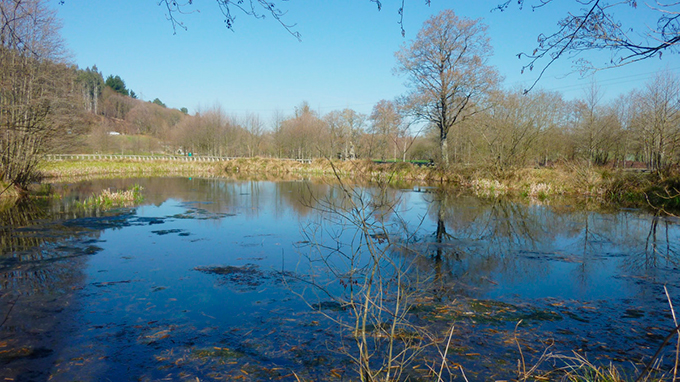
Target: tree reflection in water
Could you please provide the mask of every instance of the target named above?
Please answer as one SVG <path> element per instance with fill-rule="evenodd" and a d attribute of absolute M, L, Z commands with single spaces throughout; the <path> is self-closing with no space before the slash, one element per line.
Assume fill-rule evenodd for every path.
<path fill-rule="evenodd" d="M 304 373 L 316 369 L 315 379 L 327 378 L 329 365 L 342 365 L 327 349 L 327 342 L 336 339 L 312 314 L 277 280 L 272 270 L 299 270 L 300 227 L 319 218 L 313 201 L 341 197 L 336 184 L 303 181 L 271 182 L 217 179 L 157 178 L 91 181 L 55 187 L 65 198 L 40 201 L 1 209 L 0 246 L 0 322 L 7 318 L 0 330 L 0 367 L 11 379 L 43 379 L 60 369 L 67 376 L 95 380 L 108 374 L 123 378 L 159 379 L 184 375 L 202 379 L 214 372 L 226 379 L 240 375 L 240 370 L 259 363 Z M 392 255 L 406 259 L 433 282 L 427 301 L 417 301 L 411 318 L 437 333 L 446 333 L 453 322 L 456 328 L 450 360 L 463 364 L 467 371 L 497 370 L 499 360 L 512 363 L 518 358 L 512 336 L 517 321 L 524 320 L 520 330 L 523 343 L 538 350 L 546 338 L 555 338 L 559 349 L 615 357 L 623 351 L 630 360 L 644 360 L 671 322 L 662 286 L 666 283 L 673 301 L 680 301 L 680 232 L 677 219 L 651 215 L 641 211 L 594 211 L 555 201 L 550 205 L 521 200 L 477 198 L 454 190 L 425 189 L 421 192 L 392 189 L 372 194 L 376 206 L 398 205 L 374 210 L 375 218 L 387 220 L 388 238 L 396 243 Z M 73 210 L 72 204 L 106 187 L 125 188 L 136 182 L 144 187 L 145 207 L 108 212 Z M 194 271 L 211 267 L 251 271 L 251 276 L 232 274 L 227 276 Z M 217 346 L 222 357 L 239 355 L 239 359 L 214 358 Z"/>
<path fill-rule="evenodd" d="M 83 285 L 87 256 L 95 255 L 101 248 L 96 245 L 100 231 L 78 221 L 95 217 L 100 217 L 99 224 L 108 229 L 124 223 L 132 214 L 130 209 L 113 214 L 103 214 L 98 210 L 78 208 L 51 199 L 23 200 L 4 205 L 0 211 L 0 247 L 2 251 L 0 258 L 0 335 L 0 366 L 3 370 L 3 376 L 17 380 L 43 380 L 49 376 L 55 360 L 55 352 L 74 329 L 70 318 L 78 305 L 77 292 Z"/>

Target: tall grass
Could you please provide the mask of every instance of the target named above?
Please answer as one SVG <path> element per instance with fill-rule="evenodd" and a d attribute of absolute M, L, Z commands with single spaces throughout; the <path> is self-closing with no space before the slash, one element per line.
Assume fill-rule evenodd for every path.
<path fill-rule="evenodd" d="M 111 189 L 106 189 L 97 195 L 93 195 L 82 202 L 77 203 L 77 206 L 86 209 L 107 209 L 117 207 L 130 207 L 140 203 L 144 200 L 141 192 L 143 188 L 136 184 L 126 190 L 116 191 L 111 191 Z"/>

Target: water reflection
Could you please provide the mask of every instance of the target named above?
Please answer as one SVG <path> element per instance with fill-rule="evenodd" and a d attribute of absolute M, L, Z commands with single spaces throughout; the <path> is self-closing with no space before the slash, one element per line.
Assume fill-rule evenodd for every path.
<path fill-rule="evenodd" d="M 677 222 L 672 218 L 653 216 L 637 211 L 622 211 L 605 214 L 565 207 L 559 208 L 523 204 L 500 199 L 488 200 L 462 196 L 452 196 L 444 191 L 430 195 L 433 204 L 429 211 L 431 221 L 436 222 L 434 238 L 435 258 L 449 258 L 468 263 L 456 272 L 469 278 L 474 273 L 489 276 L 491 271 L 506 277 L 522 277 L 525 282 L 536 282 L 536 279 L 525 279 L 522 274 L 539 276 L 551 271 L 545 267 L 555 262 L 574 264 L 571 282 L 583 285 L 592 284 L 606 263 L 615 263 L 619 273 L 624 272 L 651 278 L 658 270 L 666 271 L 676 268 L 680 262 L 680 248 Z M 615 288 L 608 291 L 612 296 L 621 295 Z M 550 288 L 543 293 L 550 294 Z"/>
<path fill-rule="evenodd" d="M 303 242 L 308 241 L 310 223 L 324 225 L 313 237 L 328 244 L 353 243 L 344 236 L 351 227 L 336 227 L 320 217 L 329 204 L 343 208 L 350 206 L 340 184 L 303 181 L 269 182 L 187 178 L 155 178 L 147 179 L 99 180 L 53 186 L 64 197 L 47 199 L 0 210 L 0 301 L 0 367 L 14 380 L 131 379 L 154 380 L 164 378 L 245 378 L 244 366 L 254 379 L 283 378 L 292 370 L 311 379 L 329 379 L 327 371 L 338 365 L 351 380 L 351 367 L 327 351 L 327 343 L 344 338 L 289 292 L 304 287 Z M 512 363 L 516 360 L 514 343 L 505 341 L 520 318 L 528 325 L 533 347 L 546 338 L 557 338 L 562 350 L 589 350 L 612 357 L 625 349 L 634 360 L 645 359 L 671 322 L 663 290 L 664 283 L 675 301 L 680 301 L 680 232 L 677 219 L 654 216 L 638 211 L 592 212 L 568 205 L 540 205 L 500 199 L 478 198 L 449 190 L 406 190 L 360 187 L 357 194 L 388 232 L 375 234 L 374 239 L 394 244 L 394 257 L 410 260 L 432 285 L 423 290 L 437 310 L 422 309 L 412 314 L 421 324 L 443 332 L 456 321 L 455 361 L 480 372 L 501 360 Z M 74 208 L 74 203 L 106 188 L 124 189 L 137 182 L 144 187 L 144 206 L 101 213 Z M 280 274 L 299 272 L 301 282 L 282 283 Z M 465 355 L 478 353 L 490 356 L 487 360 Z"/>

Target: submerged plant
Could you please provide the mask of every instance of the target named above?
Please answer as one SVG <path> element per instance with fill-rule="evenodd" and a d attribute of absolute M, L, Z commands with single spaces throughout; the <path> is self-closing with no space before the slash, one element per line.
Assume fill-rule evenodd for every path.
<path fill-rule="evenodd" d="M 389 176 L 375 188 L 368 190 L 346 184 L 336 172 L 337 185 L 335 189 L 336 199 L 318 199 L 311 195 L 308 204 L 320 213 L 320 219 L 304 228 L 308 252 L 303 255 L 308 258 L 312 271 L 303 279 L 312 289 L 296 293 L 315 311 L 340 330 L 342 341 L 337 351 L 355 365 L 356 379 L 363 382 L 403 380 L 416 370 L 408 367 L 426 348 L 434 344 L 432 335 L 423 327 L 413 323 L 410 311 L 431 280 L 416 267 L 418 256 L 398 256 L 404 249 L 400 238 L 409 238 L 414 233 L 396 212 L 399 201 L 389 190 Z"/>

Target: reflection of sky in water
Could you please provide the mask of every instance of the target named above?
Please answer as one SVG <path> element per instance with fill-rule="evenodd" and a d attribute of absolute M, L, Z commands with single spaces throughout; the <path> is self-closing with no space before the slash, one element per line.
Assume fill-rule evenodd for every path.
<path fill-rule="evenodd" d="M 179 345 L 186 352 L 196 348 L 240 345 L 245 332 L 261 343 L 271 338 L 273 350 L 287 334 L 289 342 L 299 341 L 300 330 L 311 337 L 316 333 L 297 323 L 291 330 L 280 331 L 286 320 L 297 320 L 310 309 L 290 291 L 303 289 L 304 283 L 281 284 L 278 270 L 307 272 L 302 229 L 322 219 L 307 206 L 338 192 L 330 185 L 299 182 L 242 182 L 177 178 L 113 181 L 118 189 L 139 181 L 144 187 L 146 202 L 114 227 L 101 230 L 93 244 L 102 249 L 78 263 L 85 281 L 75 278 L 71 334 L 62 348 L 55 352 L 56 359 L 71 359 L 83 356 L 111 360 L 104 370 L 89 370 L 93 377 L 129 378 L 126 366 L 153 378 L 163 377 L 163 371 L 145 371 L 158 354 Z M 388 221 L 404 220 L 409 231 L 418 231 L 412 238 L 414 252 L 405 255 L 427 274 L 441 268 L 447 287 L 464 297 L 541 305 L 546 300 L 606 301 L 609 318 L 617 318 L 631 306 L 650 312 L 667 311 L 662 285 L 667 284 L 674 300 L 680 301 L 678 261 L 680 248 L 680 232 L 676 220 L 655 218 L 633 210 L 601 215 L 572 208 L 527 205 L 426 193 L 390 190 L 387 199 L 401 201 L 395 211 L 385 211 Z M 197 271 L 197 267 L 234 266 L 253 269 L 253 273 L 227 276 Z M 450 239 L 439 245 L 435 239 L 438 220 L 443 221 Z M 72 187 L 88 191 L 107 186 L 104 180 Z M 89 218 L 68 220 L 65 225 L 86 225 L 96 221 Z M 442 248 L 442 261 L 436 262 L 433 248 Z M 332 245 L 328 230 L 317 238 Z M 389 226 L 395 235 L 405 226 L 396 224 Z M 599 324 L 592 321 L 586 325 L 600 331 Z M 79 376 L 78 367 L 64 378 Z M 172 346 L 160 340 L 167 336 L 172 339 Z M 45 264 L 46 269 L 60 264 Z"/>
<path fill-rule="evenodd" d="M 444 203 L 429 195 L 424 198 L 435 201 L 427 206 L 416 201 L 424 194 L 411 194 L 410 199 L 417 208 L 408 211 L 409 220 L 415 220 L 429 209 L 429 215 L 420 230 L 422 240 L 434 244 L 438 217 L 444 220 L 450 240 L 443 240 L 445 268 L 459 280 L 470 285 L 471 295 L 481 298 L 498 298 L 515 300 L 553 298 L 583 300 L 617 300 L 654 295 L 663 292 L 663 283 L 668 283 L 672 296 L 680 300 L 678 281 L 680 258 L 680 231 L 675 218 L 656 218 L 643 212 L 627 211 L 605 214 L 584 211 L 574 208 L 563 209 L 544 206 L 525 207 L 520 204 L 498 201 L 481 202 L 474 198 L 445 198 Z M 432 249 L 422 251 L 432 255 Z"/>
<path fill-rule="evenodd" d="M 299 226 L 295 215 L 278 216 L 265 205 L 261 205 L 256 218 L 241 211 L 249 206 L 233 208 L 227 213 L 208 211 L 209 205 L 195 202 L 183 202 L 173 199 L 169 199 L 158 206 L 142 206 L 137 209 L 137 223 L 133 222 L 132 226 L 106 231 L 100 236 L 102 251 L 90 259 L 86 272 L 90 284 L 113 283 L 131 280 L 116 287 L 129 288 L 131 293 L 142 296 L 152 303 L 183 311 L 182 315 L 186 315 L 207 323 L 212 316 L 219 322 L 239 321 L 240 312 L 252 309 L 263 299 L 273 298 L 281 294 L 281 290 L 250 292 L 247 285 L 236 292 L 216 282 L 219 277 L 196 271 L 196 267 L 256 264 L 261 272 L 268 273 L 282 268 L 293 269 L 297 264 L 297 256 L 292 245 L 293 239 L 299 236 Z M 133 316 L 140 312 L 126 312 Z M 269 275 L 270 280 L 276 276 Z"/>
<path fill-rule="evenodd" d="M 525 299 L 537 299 L 551 297 L 563 299 L 594 300 L 627 297 L 629 293 L 626 289 L 626 283 L 621 280 L 610 277 L 589 277 L 584 279 L 580 276 L 583 271 L 583 265 L 575 262 L 554 261 L 544 260 L 534 260 L 542 263 L 543 272 L 522 273 L 521 271 L 512 274 L 492 273 L 489 278 L 498 283 L 500 287 L 494 288 L 487 293 L 487 298 L 498 298 L 514 296 Z M 596 265 L 596 272 L 601 275 L 610 275 L 615 274 L 619 265 L 616 260 L 605 260 Z"/>

